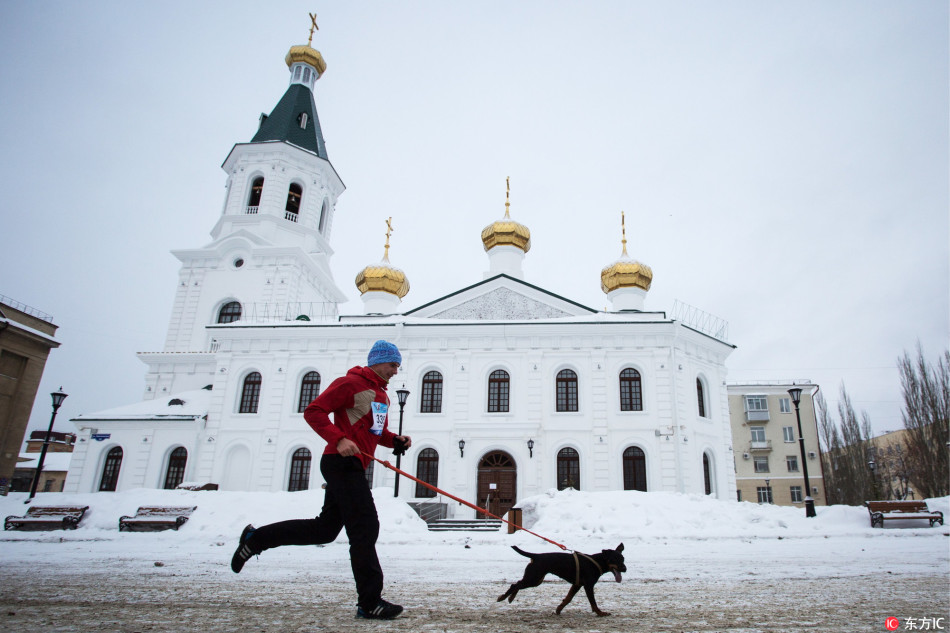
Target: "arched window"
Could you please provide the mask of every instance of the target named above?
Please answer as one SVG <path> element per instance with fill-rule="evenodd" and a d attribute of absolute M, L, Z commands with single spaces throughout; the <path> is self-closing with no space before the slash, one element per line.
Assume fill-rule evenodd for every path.
<path fill-rule="evenodd" d="M 441 413 L 443 382 L 443 378 L 441 373 L 437 371 L 429 371 L 423 376 L 422 387 L 421 407 L 420 411 L 423 413 Z"/>
<path fill-rule="evenodd" d="M 436 450 L 428 448 L 421 451 L 417 459 L 417 478 L 433 486 L 438 486 L 438 472 L 439 458 Z M 418 498 L 432 498 L 436 496 L 436 492 L 416 482 L 415 496 Z"/>
<path fill-rule="evenodd" d="M 488 392 L 488 412 L 509 412 L 509 395 L 510 389 L 509 374 L 503 370 L 496 370 L 491 373 L 489 377 Z"/>
<path fill-rule="evenodd" d="M 240 303 L 235 301 L 232 301 L 222 306 L 218 313 L 217 323 L 229 323 L 237 321 L 240 319 L 242 312 L 242 307 Z"/>
<path fill-rule="evenodd" d="M 320 214 L 319 221 L 318 229 L 320 233 L 324 233 L 329 213 L 329 205 L 328 200 L 325 199 L 322 206 Z"/>
<path fill-rule="evenodd" d="M 305 374 L 301 382 L 300 395 L 298 405 L 298 413 L 304 412 L 306 408 L 320 393 L 321 377 L 317 371 L 312 371 Z"/>
<path fill-rule="evenodd" d="M 623 453 L 623 478 L 624 490 L 630 490 L 647 491 L 647 487 L 645 461 L 645 454 L 639 447 L 629 447 Z"/>
<path fill-rule="evenodd" d="M 258 409 L 262 379 L 260 372 L 252 372 L 244 378 L 239 413 L 257 413 Z"/>
<path fill-rule="evenodd" d="M 289 492 L 308 490 L 309 486 L 312 456 L 311 451 L 306 448 L 300 448 L 295 451 L 292 456 L 288 489 Z"/>
<path fill-rule="evenodd" d="M 712 495 L 711 472 L 710 462 L 708 454 L 704 453 L 703 456 L 703 469 L 704 475 L 705 495 Z"/>
<path fill-rule="evenodd" d="M 557 455 L 557 486 L 558 490 L 563 490 L 569 488 L 579 490 L 580 476 L 579 454 L 574 448 L 562 448 Z"/>
<path fill-rule="evenodd" d="M 187 450 L 182 447 L 178 447 L 171 452 L 169 459 L 164 485 L 164 489 L 174 489 L 184 481 L 185 468 L 187 460 Z"/>
<path fill-rule="evenodd" d="M 575 372 L 569 369 L 564 369 L 559 372 L 556 377 L 556 411 L 561 412 L 574 412 L 578 411 L 578 385 L 577 376 Z"/>
<path fill-rule="evenodd" d="M 297 221 L 302 195 L 302 189 L 300 185 L 295 183 L 292 183 L 289 188 L 287 200 L 285 208 L 285 219 L 295 222 Z"/>
<path fill-rule="evenodd" d="M 697 395 L 698 409 L 698 413 L 700 417 L 706 417 L 706 409 L 704 387 L 701 379 L 697 378 L 696 381 Z"/>
<path fill-rule="evenodd" d="M 113 447 L 107 454 L 99 487 L 99 491 L 116 491 L 121 464 L 123 456 L 123 452 L 121 447 Z"/>
<path fill-rule="evenodd" d="M 620 397 L 621 411 L 642 411 L 642 390 L 640 373 L 634 369 L 628 368 L 621 371 L 619 376 L 620 386 Z"/>
<path fill-rule="evenodd" d="M 247 214 L 257 214 L 262 196 L 262 192 L 264 184 L 264 177 L 256 177 L 252 183 L 246 211 Z"/>

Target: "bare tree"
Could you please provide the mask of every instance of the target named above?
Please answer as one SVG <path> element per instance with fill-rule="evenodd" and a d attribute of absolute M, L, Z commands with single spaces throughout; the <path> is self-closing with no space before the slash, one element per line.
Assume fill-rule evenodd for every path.
<path fill-rule="evenodd" d="M 918 341 L 916 361 L 906 352 L 898 359 L 904 402 L 902 417 L 907 434 L 906 451 L 909 479 L 923 498 L 930 498 L 944 496 L 950 493 L 950 470 L 948 466 L 948 453 L 950 449 L 950 351 L 946 349 L 934 368 L 927 364 L 921 345 Z"/>
<path fill-rule="evenodd" d="M 869 458 L 875 454 L 869 453 L 871 432 L 869 416 L 863 411 L 860 423 L 843 383 L 840 389 L 841 397 L 838 407 L 839 424 L 835 423 L 821 394 L 816 399 L 816 404 L 822 437 L 825 447 L 825 475 L 826 493 L 830 503 L 858 505 L 869 499 L 875 498 L 875 481 L 872 477 L 868 465 Z"/>

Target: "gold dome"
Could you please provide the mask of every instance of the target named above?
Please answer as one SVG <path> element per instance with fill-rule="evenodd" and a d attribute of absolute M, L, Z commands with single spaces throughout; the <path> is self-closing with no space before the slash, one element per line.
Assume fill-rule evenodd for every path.
<path fill-rule="evenodd" d="M 284 60 L 290 68 L 295 63 L 300 62 L 308 64 L 317 70 L 318 76 L 324 73 L 327 66 L 320 52 L 307 45 L 299 45 L 291 47 Z"/>
<path fill-rule="evenodd" d="M 387 259 L 374 266 L 368 266 L 359 272 L 354 282 L 362 294 L 373 291 L 380 291 L 395 295 L 401 299 L 408 293 L 410 286 L 405 274 L 400 270 L 389 265 Z"/>
<path fill-rule="evenodd" d="M 389 264 L 388 253 L 390 247 L 389 240 L 392 229 L 391 224 L 391 217 L 387 221 L 387 229 L 384 255 L 380 263 L 368 266 L 359 272 L 354 282 L 361 294 L 374 291 L 392 294 L 402 299 L 409 291 L 410 287 L 406 274 Z"/>
<path fill-rule="evenodd" d="M 504 245 L 516 246 L 526 253 L 530 250 L 530 231 L 526 226 L 511 220 L 509 212 L 510 203 L 508 197 L 511 189 L 507 178 L 506 180 L 506 192 L 505 215 L 503 219 L 495 222 L 483 229 L 481 236 L 485 251 L 488 251 L 497 246 Z"/>
<path fill-rule="evenodd" d="M 629 257 L 626 246 L 624 219 L 622 214 L 623 237 L 622 241 L 623 247 L 621 257 L 614 263 L 602 269 L 601 276 L 601 287 L 604 293 L 609 293 L 617 289 L 631 287 L 641 288 L 645 291 L 649 290 L 652 282 L 653 273 L 650 267 Z"/>

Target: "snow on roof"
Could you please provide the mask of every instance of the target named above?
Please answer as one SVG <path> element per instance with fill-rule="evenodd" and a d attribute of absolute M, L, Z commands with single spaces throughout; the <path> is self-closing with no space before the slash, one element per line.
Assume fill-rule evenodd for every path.
<path fill-rule="evenodd" d="M 82 414 L 72 419 L 76 421 L 105 420 L 171 419 L 196 419 L 208 414 L 211 395 L 211 391 L 206 388 L 158 397 L 133 404 L 118 407 L 89 414 Z"/>
<path fill-rule="evenodd" d="M 68 471 L 72 454 L 71 452 L 52 452 L 48 451 L 45 457 L 43 467 L 44 472 L 58 471 L 63 472 Z M 40 453 L 30 453 L 20 452 L 15 468 L 27 468 L 36 469 L 39 460 Z"/>

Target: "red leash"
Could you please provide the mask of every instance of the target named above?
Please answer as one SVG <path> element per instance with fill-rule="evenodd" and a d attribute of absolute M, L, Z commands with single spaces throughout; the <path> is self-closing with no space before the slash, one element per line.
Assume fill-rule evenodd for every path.
<path fill-rule="evenodd" d="M 569 550 L 566 546 L 529 530 L 495 515 L 469 502 L 448 493 L 401 470 L 393 466 L 387 461 L 381 460 L 370 454 L 360 451 L 365 455 L 389 469 L 410 479 L 440 494 L 450 498 L 492 518 L 496 519 L 559 547 L 561 550 Z"/>

